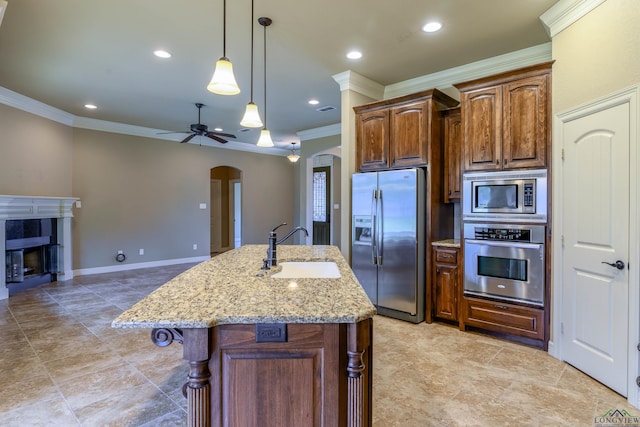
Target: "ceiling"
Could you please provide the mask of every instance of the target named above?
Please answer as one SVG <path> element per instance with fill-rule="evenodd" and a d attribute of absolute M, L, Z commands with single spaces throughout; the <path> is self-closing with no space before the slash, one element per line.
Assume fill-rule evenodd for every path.
<path fill-rule="evenodd" d="M 76 0 L 8 0 L 0 30 L 0 86 L 77 116 L 164 130 L 186 131 L 197 119 L 196 102 L 203 103 L 202 122 L 235 134 L 240 142 L 256 144 L 260 129 L 242 132 L 239 123 L 250 96 L 251 24 L 254 31 L 254 99 L 264 121 L 263 27 L 256 22 L 259 16 L 269 16 L 274 22 L 267 30 L 267 126 L 277 147 L 288 147 L 299 140 L 297 132 L 340 122 L 340 88 L 331 76 L 350 69 L 384 86 L 548 42 L 549 38 L 539 17 L 558 0 L 334 0 L 312 1 L 288 0 L 255 0 L 255 17 L 251 20 L 251 0 L 227 0 L 226 50 L 242 92 L 234 96 L 215 95 L 206 90 L 217 59 L 222 56 L 223 26 L 223 0 L 126 0 L 98 1 Z M 442 22 L 444 28 L 436 33 L 424 33 L 421 26 L 432 19 Z M 156 48 L 172 52 L 172 58 L 163 60 L 151 54 Z M 359 60 L 346 59 L 345 53 L 356 48 L 365 55 Z M 98 105 L 96 110 L 84 109 L 86 102 Z M 320 113 L 317 108 L 333 106 L 335 110 Z M 307 104 L 312 97 L 321 102 L 314 106 Z"/>

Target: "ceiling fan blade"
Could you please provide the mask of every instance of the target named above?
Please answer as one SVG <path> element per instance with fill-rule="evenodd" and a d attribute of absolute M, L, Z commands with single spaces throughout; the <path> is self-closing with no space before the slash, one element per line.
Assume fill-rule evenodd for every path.
<path fill-rule="evenodd" d="M 163 132 L 155 133 L 159 135 L 162 134 L 166 134 L 183 133 L 190 133 L 186 131 L 170 131 L 168 132 Z"/>
<path fill-rule="evenodd" d="M 213 134 L 209 133 L 208 132 L 206 136 L 214 140 L 224 144 L 228 142 L 228 141 L 217 136 Z"/>
<path fill-rule="evenodd" d="M 231 138 L 236 138 L 236 136 L 232 134 L 222 132 L 214 131 L 209 131 L 208 134 L 211 134 L 224 137 Z"/>
<path fill-rule="evenodd" d="M 188 136 L 180 142 L 182 143 L 186 143 L 188 142 L 196 136 L 195 132 L 194 134 L 192 134 Z"/>

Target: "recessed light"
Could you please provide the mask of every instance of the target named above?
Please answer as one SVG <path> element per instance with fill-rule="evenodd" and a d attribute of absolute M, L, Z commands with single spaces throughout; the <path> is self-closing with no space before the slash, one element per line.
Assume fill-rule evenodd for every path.
<path fill-rule="evenodd" d="M 162 50 L 157 50 L 153 52 L 156 57 L 167 59 L 165 58 L 169 58 L 172 56 L 169 52 Z"/>
<path fill-rule="evenodd" d="M 312 99 L 307 102 L 311 105 L 318 105 L 319 103 L 319 101 L 315 99 Z"/>
<path fill-rule="evenodd" d="M 426 24 L 421 29 L 425 32 L 435 32 L 441 29 L 442 27 L 442 23 L 433 21 Z"/>
<path fill-rule="evenodd" d="M 84 107 L 88 109 L 97 109 L 97 106 L 93 104 L 85 104 Z"/>
<path fill-rule="evenodd" d="M 359 59 L 362 57 L 362 53 L 359 51 L 354 51 L 351 51 L 346 54 L 346 57 L 350 59 Z"/>

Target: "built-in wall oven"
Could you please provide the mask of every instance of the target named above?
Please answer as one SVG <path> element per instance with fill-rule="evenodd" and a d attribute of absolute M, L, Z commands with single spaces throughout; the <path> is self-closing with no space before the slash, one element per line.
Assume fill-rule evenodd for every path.
<path fill-rule="evenodd" d="M 545 292 L 545 225 L 532 225 L 489 223 L 463 223 L 464 245 L 464 295 L 487 297 L 539 306 L 544 306 Z"/>

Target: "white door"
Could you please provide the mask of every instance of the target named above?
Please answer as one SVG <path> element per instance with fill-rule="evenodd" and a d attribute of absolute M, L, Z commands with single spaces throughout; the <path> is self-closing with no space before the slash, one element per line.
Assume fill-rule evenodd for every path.
<path fill-rule="evenodd" d="M 621 104 L 577 118 L 564 124 L 562 129 L 564 157 L 563 176 L 563 227 L 562 340 L 564 360 L 621 394 L 627 396 L 627 378 L 629 309 L 628 305 L 629 287 L 629 275 L 627 265 L 629 258 L 629 202 L 630 132 L 629 104 Z M 624 262 L 622 270 L 605 263 Z"/>
<path fill-rule="evenodd" d="M 210 252 L 212 253 L 221 252 L 222 250 L 222 188 L 221 180 L 213 179 L 210 185 Z"/>

